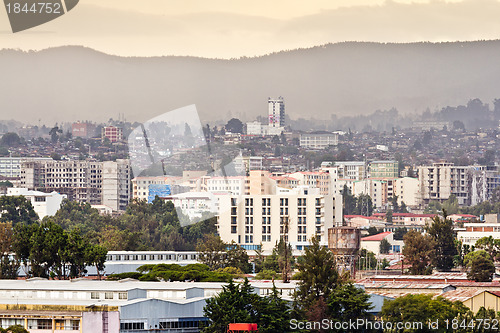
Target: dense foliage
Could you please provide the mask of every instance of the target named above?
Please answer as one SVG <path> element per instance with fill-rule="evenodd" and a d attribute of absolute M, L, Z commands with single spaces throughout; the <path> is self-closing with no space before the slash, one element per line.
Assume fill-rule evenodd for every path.
<path fill-rule="evenodd" d="M 177 251 L 188 250 L 193 251 L 196 247 L 197 241 L 207 234 L 216 234 L 215 218 L 182 227 L 175 208 L 172 203 L 157 198 L 150 204 L 144 201 L 131 201 L 124 214 L 118 216 L 102 215 L 88 204 L 68 201 L 64 201 L 61 207 L 54 217 L 45 218 L 68 230 L 79 228 L 84 236 L 94 243 L 100 244 L 110 251 L 119 250 L 135 251 L 146 250 L 173 250 Z"/>
<path fill-rule="evenodd" d="M 434 298 L 431 294 L 410 294 L 405 296 L 399 297 L 393 300 L 386 300 L 380 313 L 381 318 L 387 322 L 392 322 L 395 328 L 397 323 L 407 323 L 411 324 L 416 323 L 421 323 L 423 327 L 413 326 L 407 327 L 399 332 L 452 332 L 452 329 L 446 329 L 445 320 L 450 322 L 454 319 L 464 315 L 469 311 L 460 301 L 452 302 L 442 297 L 438 297 Z M 429 322 L 435 322 L 439 321 L 438 327 L 429 327 Z"/>
<path fill-rule="evenodd" d="M 207 282 L 227 282 L 231 280 L 233 276 L 229 273 L 223 272 L 212 272 L 207 265 L 199 264 L 190 264 L 185 266 L 181 266 L 176 264 L 147 264 L 139 267 L 136 272 L 113 274 L 108 277 L 108 279 L 117 280 L 128 278 L 132 278 L 144 281 L 184 281 Z"/>
<path fill-rule="evenodd" d="M 201 331 L 206 333 L 225 332 L 229 323 L 258 323 L 259 332 L 269 333 L 290 331 L 290 310 L 285 300 L 281 299 L 280 294 L 276 287 L 274 286 L 271 294 L 266 297 L 261 297 L 254 292 L 247 279 L 243 283 L 237 284 L 232 281 L 227 285 L 223 287 L 223 291 L 217 295 L 206 301 L 206 305 L 204 309 L 204 314 L 209 320 L 208 325 Z"/>
<path fill-rule="evenodd" d="M 443 210 L 443 219 L 437 215 L 432 219 L 432 223 L 426 227 L 426 231 L 434 241 L 435 245 L 434 247 L 435 251 L 432 262 L 435 268 L 440 271 L 450 271 L 454 264 L 454 258 L 457 253 L 457 250 L 454 242 L 455 238 L 455 234 L 453 226 L 453 221 L 447 217 L 446 210 Z"/>

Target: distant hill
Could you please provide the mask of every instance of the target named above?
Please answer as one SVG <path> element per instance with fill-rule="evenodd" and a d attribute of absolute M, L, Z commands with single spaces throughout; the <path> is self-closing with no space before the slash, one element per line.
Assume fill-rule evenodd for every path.
<path fill-rule="evenodd" d="M 467 103 L 469 99 L 478 98 L 487 103 L 500 96 L 500 41 L 480 41 L 474 42 L 392 44 L 349 42 L 304 49 L 281 52 L 261 57 L 225 60 L 179 57 L 128 58 L 107 55 L 88 48 L 69 46 L 34 52 L 0 50 L 0 119 L 14 119 L 37 124 L 39 119 L 50 125 L 57 121 L 90 120 L 102 121 L 117 117 L 123 112 L 128 120 L 142 121 L 176 108 L 195 103 L 203 121 L 227 120 L 231 117 L 240 117 L 244 120 L 252 120 L 267 113 L 267 98 L 281 96 L 285 98 L 287 114 L 294 118 L 330 119 L 332 113 L 341 116 L 371 113 L 378 109 L 387 110 L 394 106 L 403 114 Z"/>

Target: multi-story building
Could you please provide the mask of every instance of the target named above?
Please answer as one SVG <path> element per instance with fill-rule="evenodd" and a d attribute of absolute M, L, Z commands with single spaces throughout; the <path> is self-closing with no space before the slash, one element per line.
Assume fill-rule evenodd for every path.
<path fill-rule="evenodd" d="M 252 170 L 263 170 L 263 157 L 259 156 L 242 156 L 241 154 L 235 158 L 232 163 L 233 163 L 235 170 L 238 174 L 245 174 Z"/>
<path fill-rule="evenodd" d="M 0 176 L 12 178 L 19 178 L 21 175 L 21 163 L 24 161 L 51 161 L 53 158 L 30 157 L 0 157 Z"/>
<path fill-rule="evenodd" d="M 474 246 L 477 240 L 481 238 L 491 236 L 495 239 L 500 239 L 500 223 L 474 222 L 470 223 L 464 223 L 465 230 L 461 230 L 457 232 L 457 239 L 465 245 Z"/>
<path fill-rule="evenodd" d="M 338 179 L 342 179 L 361 180 L 367 178 L 366 171 L 366 163 L 361 161 L 348 161 L 342 162 L 334 162 L 334 166 L 338 167 Z"/>
<path fill-rule="evenodd" d="M 149 196 L 149 185 L 173 185 L 177 183 L 181 179 L 180 177 L 164 176 L 141 176 L 139 177 L 135 177 L 132 181 L 132 198 L 138 200 L 143 200 L 147 201 Z"/>
<path fill-rule="evenodd" d="M 435 163 L 431 166 L 422 166 L 418 167 L 419 181 L 421 200 L 422 204 L 428 204 L 432 199 L 441 202 L 447 200 L 451 195 L 455 195 L 460 205 L 474 205 L 489 199 L 494 189 L 500 185 L 500 178 L 497 166 L 456 166 L 452 163 Z"/>
<path fill-rule="evenodd" d="M 371 161 L 369 167 L 369 178 L 379 178 L 383 179 L 392 178 L 399 178 L 399 161 Z"/>
<path fill-rule="evenodd" d="M 96 128 L 94 124 L 87 122 L 78 122 L 72 124 L 72 137 L 90 138 L 94 136 L 95 134 L 95 130 Z"/>
<path fill-rule="evenodd" d="M 120 128 L 113 126 L 107 126 L 102 128 L 101 137 L 102 141 L 106 138 L 110 140 L 110 142 L 117 142 L 122 140 L 123 138 L 123 132 L 122 128 Z"/>
<path fill-rule="evenodd" d="M 393 191 L 394 195 L 396 195 L 398 199 L 398 204 L 400 205 L 404 202 L 406 206 L 413 207 L 417 207 L 420 203 L 419 182 L 418 178 L 405 177 L 401 178 L 395 179 L 395 183 Z"/>
<path fill-rule="evenodd" d="M 34 191 L 23 188 L 8 188 L 6 196 L 23 196 L 30 201 L 32 205 L 34 210 L 37 214 L 40 219 L 42 219 L 46 216 L 52 216 L 56 214 L 60 207 L 63 200 L 67 198 L 67 196 L 63 194 L 62 195 L 56 192 L 48 193 L 38 191 Z"/>
<path fill-rule="evenodd" d="M 110 207 L 114 210 L 124 210 L 128 204 L 130 195 L 129 187 L 130 177 L 130 166 L 128 160 L 118 160 L 114 162 L 89 161 L 30 161 L 22 162 L 21 167 L 21 187 L 46 192 L 50 192 L 55 191 L 59 193 L 67 195 L 68 199 L 72 201 L 85 202 L 95 205 L 105 205 Z"/>
<path fill-rule="evenodd" d="M 301 134 L 299 143 L 301 147 L 308 149 L 325 149 L 331 146 L 337 146 L 339 141 L 339 137 L 338 133 L 334 133 L 325 131 L 316 131 L 314 132 Z"/>
<path fill-rule="evenodd" d="M 269 127 L 275 128 L 284 127 L 285 125 L 285 106 L 283 98 L 281 95 L 278 99 L 268 98 L 268 111 Z"/>
<path fill-rule="evenodd" d="M 200 326 L 208 320 L 203 313 L 206 300 L 221 292 L 227 283 L 207 282 L 170 282 L 166 283 L 135 281 L 95 281 L 83 279 L 65 280 L 28 279 L 30 280 L 2 280 L 0 287 L 0 327 L 18 324 L 31 332 L 43 333 L 63 331 L 70 333 L 102 333 L 163 332 L 193 333 L 200 331 Z M 297 286 L 295 282 L 288 283 L 251 281 L 250 283 L 255 293 L 260 296 L 269 295 L 275 285 L 284 300 L 291 301 L 293 293 Z"/>
<path fill-rule="evenodd" d="M 313 188 L 320 188 L 320 195 L 326 195 L 331 194 L 330 191 L 331 186 L 330 181 L 330 173 L 326 172 L 297 172 L 289 175 L 298 180 L 298 186 L 307 186 Z"/>
<path fill-rule="evenodd" d="M 219 200 L 218 228 L 219 234 L 225 242 L 235 242 L 248 250 L 256 250 L 262 243 L 262 250 L 268 251 L 272 249 L 278 241 L 282 238 L 289 242 L 294 249 L 300 250 L 309 245 L 310 238 L 314 236 L 319 237 L 323 246 L 328 244 L 327 234 L 328 228 L 332 228 L 336 224 L 342 224 L 342 200 L 340 196 L 305 195 L 301 194 L 283 195 L 246 195 L 242 197 L 230 196 L 221 196 Z"/>

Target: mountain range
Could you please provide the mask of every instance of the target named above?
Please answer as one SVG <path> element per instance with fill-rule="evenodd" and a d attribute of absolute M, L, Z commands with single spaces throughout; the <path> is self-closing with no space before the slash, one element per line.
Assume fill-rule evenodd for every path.
<path fill-rule="evenodd" d="M 161 114 L 194 103 L 203 122 L 226 122 L 233 116 L 249 122 L 267 114 L 267 98 L 282 96 L 285 100 L 287 115 L 294 119 L 300 118 L 331 119 L 332 115 L 342 116 L 370 114 L 377 110 L 388 110 L 394 107 L 402 114 L 420 113 L 429 108 L 433 110 L 465 103 L 474 97 L 490 103 L 500 96 L 500 40 L 491 41 L 391 44 L 380 43 L 348 42 L 324 45 L 307 49 L 289 50 L 253 58 L 221 59 L 170 56 L 158 57 L 123 57 L 108 55 L 80 46 L 65 46 L 38 51 L 0 50 L 0 119 L 13 119 L 33 124 L 52 125 L 57 122 L 83 120 L 103 121 L 123 115 L 128 120 L 142 122 Z"/>

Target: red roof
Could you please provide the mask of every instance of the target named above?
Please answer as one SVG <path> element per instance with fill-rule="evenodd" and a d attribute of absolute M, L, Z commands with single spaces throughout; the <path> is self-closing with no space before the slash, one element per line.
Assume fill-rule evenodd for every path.
<path fill-rule="evenodd" d="M 355 218 L 363 218 L 371 220 L 381 220 L 381 218 L 377 217 L 370 216 L 356 215 L 344 215 L 344 217 L 348 219 Z"/>
<path fill-rule="evenodd" d="M 380 241 L 386 237 L 393 232 L 388 231 L 386 232 L 384 232 L 374 235 L 361 238 L 361 241 Z"/>

